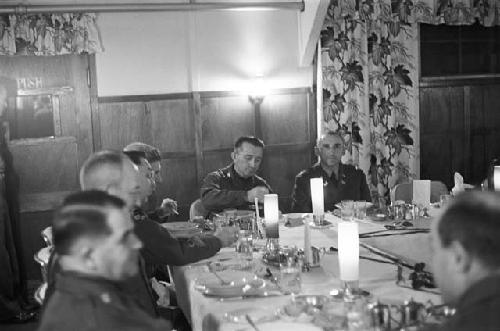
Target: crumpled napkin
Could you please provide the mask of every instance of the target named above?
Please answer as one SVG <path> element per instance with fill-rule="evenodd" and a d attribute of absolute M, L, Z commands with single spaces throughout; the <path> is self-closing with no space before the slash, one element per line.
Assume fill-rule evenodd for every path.
<path fill-rule="evenodd" d="M 468 184 L 464 183 L 463 177 L 460 173 L 456 172 L 455 171 L 454 178 L 454 186 L 451 191 L 452 195 L 455 195 L 461 192 L 465 191 L 465 189 L 471 189 L 475 186 Z"/>

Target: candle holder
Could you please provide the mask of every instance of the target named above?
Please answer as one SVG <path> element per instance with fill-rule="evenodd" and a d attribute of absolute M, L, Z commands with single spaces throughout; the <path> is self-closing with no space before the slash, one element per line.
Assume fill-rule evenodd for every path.
<path fill-rule="evenodd" d="M 325 225 L 324 214 L 319 214 L 321 215 L 313 215 L 313 223 L 317 226 L 321 226 Z"/>
<path fill-rule="evenodd" d="M 370 296 L 370 292 L 359 288 L 359 281 L 342 281 L 344 287 L 340 288 L 334 288 L 328 293 L 332 296 L 337 299 L 341 299 L 345 301 L 352 300 L 359 298 L 366 297 Z"/>

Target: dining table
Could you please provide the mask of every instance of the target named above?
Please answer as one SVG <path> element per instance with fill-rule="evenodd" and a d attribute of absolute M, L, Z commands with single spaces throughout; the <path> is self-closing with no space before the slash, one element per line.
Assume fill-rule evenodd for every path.
<path fill-rule="evenodd" d="M 407 229 L 388 230 L 386 226 L 392 221 L 357 220 L 360 238 L 359 287 L 370 294 L 367 300 L 397 305 L 409 300 L 424 304 L 441 305 L 439 290 L 435 288 L 427 288 L 413 289 L 410 281 L 411 265 L 422 262 L 429 266 L 432 255 L 429 230 L 439 213 L 439 209 L 431 208 L 429 217 L 412 220 L 413 226 Z M 186 316 L 194 331 L 207 330 L 271 330 L 290 329 L 291 324 L 296 330 L 321 330 L 308 321 L 300 321 L 281 318 L 283 308 L 293 300 L 294 295 L 284 295 L 279 293 L 263 296 L 245 296 L 233 298 L 220 298 L 216 296 L 207 296 L 200 289 L 196 280 L 210 272 L 210 264 L 223 264 L 228 261 L 237 261 L 239 257 L 234 247 L 223 248 L 213 257 L 189 265 L 171 268 L 171 274 L 177 293 L 179 306 Z M 338 225 L 343 220 L 337 215 L 328 212 L 325 216 L 329 226 L 309 227 L 311 245 L 320 249 L 320 264 L 301 272 L 301 286 L 300 295 L 329 295 L 344 286 L 339 278 L 338 251 Z M 304 248 L 304 225 L 289 227 L 280 221 L 279 228 L 279 246 Z M 261 315 L 279 316 L 266 323 L 258 325 L 255 329 L 252 321 L 234 318 L 239 315 L 244 316 Z M 254 251 L 252 263 L 254 268 L 267 268 L 262 258 L 262 251 Z M 254 241 L 256 247 L 262 247 L 263 243 L 258 240 Z M 279 269 L 271 269 L 275 273 L 279 273 Z"/>

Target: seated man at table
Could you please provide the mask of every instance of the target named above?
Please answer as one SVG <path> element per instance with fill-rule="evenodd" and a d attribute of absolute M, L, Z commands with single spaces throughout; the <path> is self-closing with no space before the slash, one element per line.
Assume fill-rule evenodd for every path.
<path fill-rule="evenodd" d="M 244 136 L 237 139 L 234 145 L 234 149 L 231 155 L 233 162 L 226 167 L 208 174 L 203 181 L 201 188 L 201 201 L 206 210 L 210 212 L 219 212 L 225 209 L 247 209 L 254 204 L 255 198 L 261 203 L 263 203 L 264 195 L 270 193 L 271 189 L 267 182 L 256 174 L 259 168 L 263 158 L 264 143 L 256 137 Z"/>
<path fill-rule="evenodd" d="M 345 144 L 341 134 L 331 132 L 321 136 L 315 148 L 315 152 L 319 159 L 317 163 L 311 167 L 302 171 L 296 176 L 292 196 L 292 212 L 312 212 L 312 206 L 310 186 L 310 179 L 319 177 L 323 178 L 324 186 L 324 210 L 333 210 L 336 204 L 343 200 L 358 200 L 371 201 L 371 197 L 364 173 L 353 166 L 341 163 L 341 158 L 344 153 Z"/>
<path fill-rule="evenodd" d="M 134 217 L 136 235 L 143 241 L 144 247 L 141 252 L 145 259 L 147 264 L 165 264 L 177 266 L 195 262 L 213 256 L 222 248 L 230 245 L 236 240 L 236 228 L 222 228 L 213 235 L 196 236 L 188 240 L 178 240 L 172 237 L 166 229 L 143 214 L 142 217 Z M 123 154 L 110 151 L 102 151 L 92 155 L 84 164 L 80 172 L 80 183 L 83 190 L 94 189 L 104 190 L 125 200 L 130 211 L 134 209 L 141 197 L 141 189 L 138 183 L 141 179 L 136 166 Z"/>
<path fill-rule="evenodd" d="M 52 225 L 54 250 L 58 257 L 59 270 L 56 276 L 55 291 L 46 305 L 38 331 L 79 330 L 170 330 L 171 326 L 167 321 L 153 317 L 141 308 L 134 299 L 119 289 L 122 281 L 139 273 L 139 257 L 142 244 L 133 231 L 134 227 L 124 201 L 101 191 L 88 191 L 72 194 L 56 213 Z"/>
<path fill-rule="evenodd" d="M 154 220 L 160 222 L 168 221 L 168 217 L 173 214 L 178 214 L 177 209 L 177 202 L 170 198 L 164 198 L 159 205 L 159 198 L 157 194 L 158 185 L 162 184 L 161 167 L 161 158 L 160 151 L 153 146 L 139 142 L 135 142 L 124 147 L 123 152 L 131 158 L 133 162 L 137 164 L 138 163 L 133 161 L 139 156 L 144 159 L 139 166 L 141 171 L 140 165 L 144 166 L 145 162 L 149 163 L 149 167 L 146 163 L 146 168 L 149 168 L 151 172 L 150 180 L 153 180 L 153 192 L 147 198 L 142 207 L 147 212 L 149 217 Z"/>
<path fill-rule="evenodd" d="M 475 191 L 462 193 L 453 199 L 441 216 L 433 225 L 432 233 L 433 261 L 433 270 L 436 281 L 441 290 L 443 301 L 456 307 L 456 314 L 438 329 L 447 331 L 476 330 L 500 330 L 500 197 L 500 192 L 483 192 Z"/>

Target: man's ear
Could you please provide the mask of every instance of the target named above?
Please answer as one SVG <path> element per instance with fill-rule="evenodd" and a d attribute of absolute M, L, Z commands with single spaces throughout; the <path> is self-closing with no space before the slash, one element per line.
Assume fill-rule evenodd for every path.
<path fill-rule="evenodd" d="M 234 151 L 232 152 L 231 153 L 231 157 L 233 161 L 234 161 L 236 157 L 236 153 Z"/>
<path fill-rule="evenodd" d="M 452 254 L 451 258 L 456 272 L 462 274 L 469 272 L 471 268 L 473 258 L 469 252 L 465 250 L 465 249 L 461 243 L 457 241 L 453 241 L 449 247 Z"/>
<path fill-rule="evenodd" d="M 319 158 L 320 156 L 320 152 L 318 146 L 315 146 L 314 148 L 314 152 L 317 157 Z"/>
<path fill-rule="evenodd" d="M 93 250 L 91 246 L 92 245 L 82 244 L 77 248 L 77 254 L 79 258 L 83 261 L 87 269 L 91 270 L 95 270 L 96 266 L 96 265 L 93 258 Z"/>

